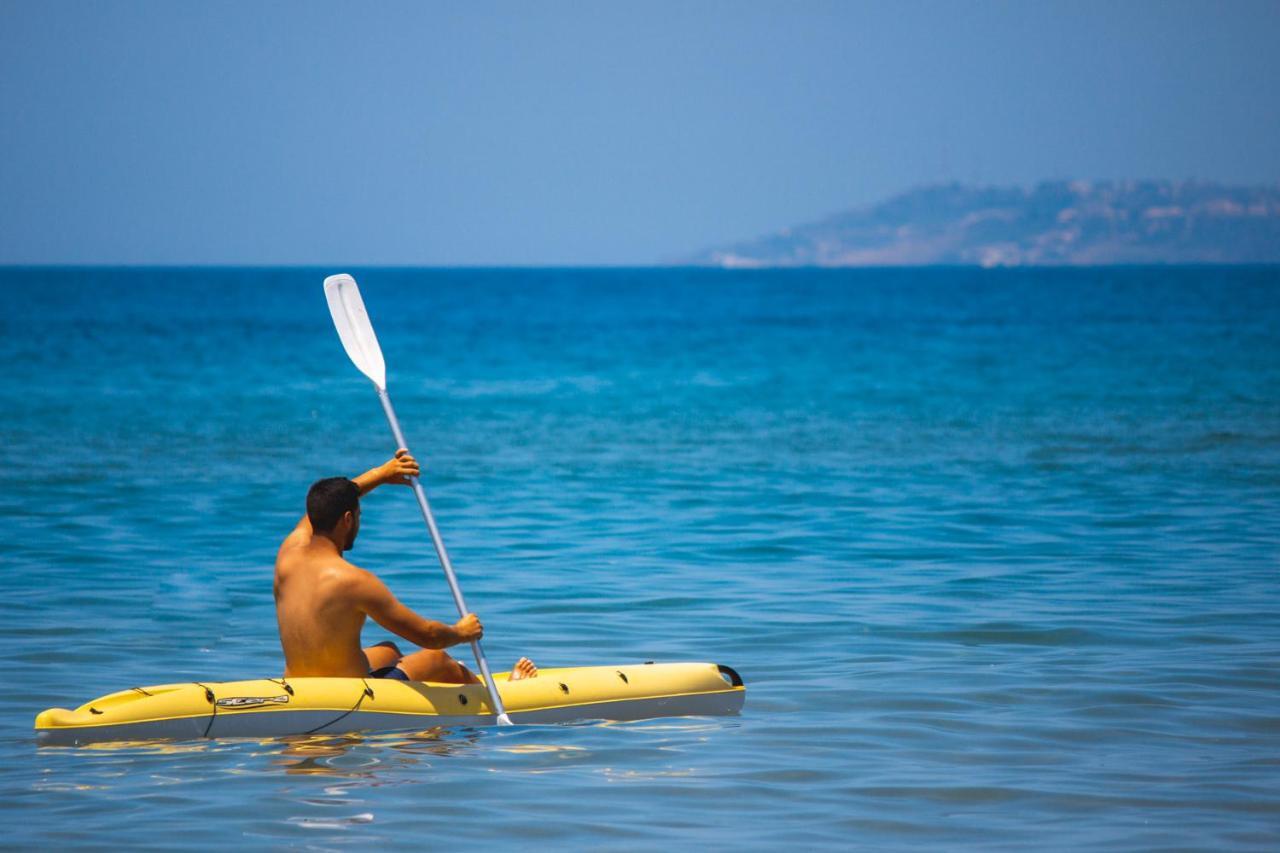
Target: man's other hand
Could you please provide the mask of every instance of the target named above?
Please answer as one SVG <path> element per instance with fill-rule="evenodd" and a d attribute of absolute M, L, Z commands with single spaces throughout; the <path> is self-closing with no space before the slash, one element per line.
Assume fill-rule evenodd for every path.
<path fill-rule="evenodd" d="M 454 629 L 459 638 L 459 643 L 463 643 L 475 641 L 481 639 L 483 635 L 483 627 L 477 616 L 473 613 L 469 613 L 455 624 Z"/>
<path fill-rule="evenodd" d="M 395 456 L 382 466 L 382 482 L 393 484 L 407 485 L 410 477 L 418 477 L 420 473 L 419 465 L 412 455 L 405 448 L 401 448 L 396 451 Z"/>

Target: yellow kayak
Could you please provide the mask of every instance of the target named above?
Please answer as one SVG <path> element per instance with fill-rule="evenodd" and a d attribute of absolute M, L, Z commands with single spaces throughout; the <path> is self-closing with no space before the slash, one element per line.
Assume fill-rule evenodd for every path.
<path fill-rule="evenodd" d="M 70 744 L 117 740 L 265 737 L 297 734 L 403 730 L 448 725 L 488 726 L 497 724 L 483 684 L 459 685 L 366 678 L 284 678 L 223 682 L 191 682 L 132 688 L 96 699 L 73 710 L 52 708 L 38 714 L 34 726 L 41 744 Z M 674 716 L 735 715 L 744 705 L 745 688 L 739 675 L 729 667 L 710 663 L 647 663 L 612 666 L 540 669 L 537 677 L 507 682 L 505 672 L 497 675 L 499 694 L 513 723 L 546 724 L 596 719 L 621 721 Z"/>

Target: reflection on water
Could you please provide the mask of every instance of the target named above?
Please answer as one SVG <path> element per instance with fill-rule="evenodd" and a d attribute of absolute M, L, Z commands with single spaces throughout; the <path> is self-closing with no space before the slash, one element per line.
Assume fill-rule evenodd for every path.
<path fill-rule="evenodd" d="M 281 739 L 284 745 L 273 753 L 278 756 L 271 763 L 292 775 L 326 775 L 353 778 L 358 777 L 369 778 L 373 776 L 372 768 L 379 763 L 376 759 L 369 760 L 362 766 L 346 765 L 340 762 L 352 749 L 365 743 L 363 738 L 350 735 L 334 737 L 312 735 Z"/>
<path fill-rule="evenodd" d="M 175 755 L 204 752 L 210 748 L 210 742 L 193 740 L 177 741 L 162 739 L 143 739 L 139 740 L 129 740 L 90 742 L 79 744 L 37 744 L 40 751 L 56 751 L 61 750 L 119 754 L 124 755 L 132 754 L 145 755 Z"/>
<path fill-rule="evenodd" d="M 363 813 L 344 818 L 324 818 L 290 817 L 287 822 L 304 829 L 321 830 L 343 830 L 354 825 L 371 823 L 375 816 L 371 813 Z"/>
<path fill-rule="evenodd" d="M 585 751 L 582 747 L 568 746 L 561 746 L 546 744 L 526 744 L 500 748 L 504 752 L 513 754 L 522 755 L 545 753 L 566 753 L 581 752 Z"/>
<path fill-rule="evenodd" d="M 276 756 L 272 761 L 273 765 L 284 769 L 287 774 L 326 775 L 354 778 L 375 778 L 377 769 L 390 762 L 407 766 L 424 757 L 444 757 L 452 755 L 478 741 L 481 735 L 477 729 L 434 727 L 413 733 L 364 735 L 355 734 L 333 735 L 303 735 L 282 737 L 265 742 L 279 746 L 268 754 Z M 360 747 L 369 747 L 359 751 L 358 756 L 352 753 Z"/>

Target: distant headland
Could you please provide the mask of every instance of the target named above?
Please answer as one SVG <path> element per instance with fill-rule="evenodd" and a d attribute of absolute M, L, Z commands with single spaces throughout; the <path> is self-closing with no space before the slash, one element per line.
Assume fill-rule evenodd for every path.
<path fill-rule="evenodd" d="M 1280 263 L 1280 185 L 1251 187 L 1225 186 L 1212 183 L 1155 181 L 1045 182 L 1030 188 L 973 187 L 955 184 L 919 188 L 876 204 L 730 246 L 712 249 L 676 261 L 685 264 L 731 267 L 841 267 L 929 265 L 1002 266 L 1071 266 L 1125 264 L 1233 264 Z"/>

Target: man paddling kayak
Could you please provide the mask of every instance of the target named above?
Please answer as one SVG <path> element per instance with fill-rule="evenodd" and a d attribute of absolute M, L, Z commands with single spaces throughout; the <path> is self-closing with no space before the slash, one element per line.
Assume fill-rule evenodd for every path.
<path fill-rule="evenodd" d="M 340 477 L 319 480 L 310 487 L 306 503 L 307 513 L 281 544 L 276 560 L 274 586 L 279 632 L 286 663 L 285 676 L 371 677 L 450 683 L 475 683 L 479 679 L 442 649 L 482 638 L 483 628 L 475 614 L 468 614 L 452 626 L 421 617 L 400 602 L 376 575 L 352 564 L 341 556 L 354 545 L 360 522 L 360 496 L 383 484 L 408 484 L 408 478 L 419 476 L 419 465 L 404 448 L 391 459 L 352 480 Z M 359 638 L 367 616 L 384 628 L 422 648 L 406 656 L 390 641 L 362 649 Z M 537 667 L 526 658 L 520 658 L 509 677 L 511 681 L 537 676 Z"/>

